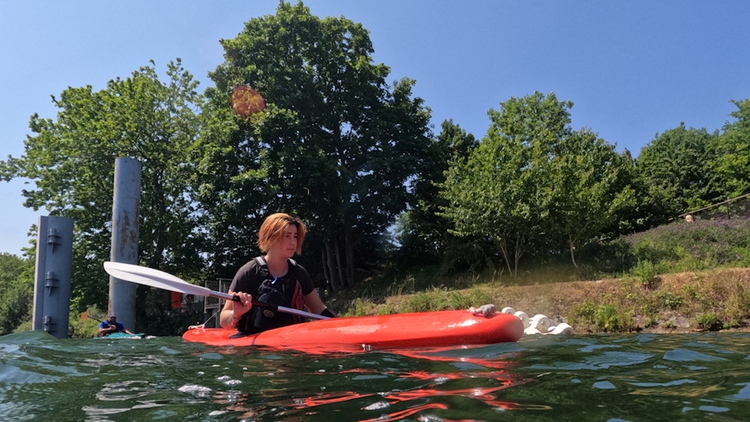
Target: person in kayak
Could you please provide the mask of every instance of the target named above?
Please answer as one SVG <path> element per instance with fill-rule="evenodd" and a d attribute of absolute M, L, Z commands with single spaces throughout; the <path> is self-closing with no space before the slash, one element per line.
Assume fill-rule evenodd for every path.
<path fill-rule="evenodd" d="M 99 326 L 98 335 L 100 337 L 107 336 L 113 333 L 119 332 L 123 332 L 127 334 L 134 334 L 126 329 L 122 323 L 117 321 L 115 313 L 109 313 L 109 319 L 101 322 Z"/>
<path fill-rule="evenodd" d="M 330 317 L 336 317 L 321 300 L 307 270 L 291 258 L 296 254 L 300 254 L 306 231 L 304 223 L 299 219 L 284 213 L 276 213 L 268 217 L 262 224 L 258 234 L 258 246 L 265 255 L 253 258 L 238 270 L 229 288 L 229 294 L 237 295 L 241 301 L 226 301 L 220 315 L 220 325 L 225 328 L 236 328 L 240 333 L 247 334 L 255 333 L 296 323 L 304 322 L 304 318 L 259 306 L 252 307 L 253 297 L 258 301 L 301 310 L 305 307 L 308 312 Z"/>

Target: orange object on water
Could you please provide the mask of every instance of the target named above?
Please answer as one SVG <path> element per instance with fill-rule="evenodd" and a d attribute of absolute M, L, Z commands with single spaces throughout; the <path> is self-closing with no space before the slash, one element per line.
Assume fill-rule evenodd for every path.
<path fill-rule="evenodd" d="M 516 341 L 524 334 L 524 325 L 515 315 L 498 313 L 487 317 L 464 311 L 438 311 L 387 315 L 335 318 L 302 323 L 236 338 L 230 338 L 237 330 L 216 328 L 192 328 L 183 334 L 183 340 L 217 346 L 263 346 L 299 350 L 312 353 L 324 353 L 334 351 L 350 352 L 371 350 L 437 347 L 491 344 Z"/>

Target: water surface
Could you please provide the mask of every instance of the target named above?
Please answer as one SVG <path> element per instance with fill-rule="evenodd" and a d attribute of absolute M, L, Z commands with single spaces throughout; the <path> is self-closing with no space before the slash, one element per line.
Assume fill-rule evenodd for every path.
<path fill-rule="evenodd" d="M 40 331 L 0 336 L 0 419 L 17 421 L 132 421 L 136 420 L 193 421 L 469 421 L 634 421 L 683 420 L 750 421 L 750 334 L 744 333 L 662 334 L 524 337 L 520 342 L 469 348 L 317 354 L 254 348 L 218 348 L 184 342 L 178 337 L 136 340 L 78 339 L 58 340 Z"/>

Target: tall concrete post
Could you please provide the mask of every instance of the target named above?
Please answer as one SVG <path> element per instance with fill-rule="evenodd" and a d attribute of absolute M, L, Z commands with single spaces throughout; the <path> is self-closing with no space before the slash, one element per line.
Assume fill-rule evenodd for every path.
<path fill-rule="evenodd" d="M 38 226 L 32 325 L 34 330 L 43 330 L 58 338 L 68 338 L 68 333 L 71 289 L 73 220 L 67 217 L 40 216 Z"/>
<path fill-rule="evenodd" d="M 141 181 L 141 163 L 136 159 L 119 157 L 115 163 L 114 193 L 113 197 L 112 220 L 111 261 L 133 264 L 138 264 L 138 245 L 139 237 L 138 233 Z M 135 314 L 136 284 L 120 280 L 110 276 L 108 312 L 117 314 L 117 320 L 123 323 L 128 330 L 135 331 Z"/>

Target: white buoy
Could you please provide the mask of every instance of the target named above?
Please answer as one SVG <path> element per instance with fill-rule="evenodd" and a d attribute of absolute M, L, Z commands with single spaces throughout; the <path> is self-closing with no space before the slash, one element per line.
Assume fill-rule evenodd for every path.
<path fill-rule="evenodd" d="M 552 320 L 543 314 L 536 314 L 530 318 L 526 312 L 518 311 L 511 307 L 506 307 L 502 309 L 502 313 L 511 313 L 521 320 L 524 325 L 524 335 L 534 335 L 539 334 L 543 335 L 552 334 L 556 335 L 563 334 L 574 334 L 574 329 L 569 325 L 565 323 L 561 323 L 557 326 L 552 325 Z"/>
<path fill-rule="evenodd" d="M 526 335 L 530 335 L 541 334 L 541 332 L 535 328 L 533 327 L 529 327 L 524 330 L 524 334 Z"/>
<path fill-rule="evenodd" d="M 523 322 L 524 326 L 524 328 L 528 328 L 530 325 L 529 318 L 527 314 L 522 311 L 518 311 L 513 314 L 517 317 Z"/>
<path fill-rule="evenodd" d="M 530 326 L 535 328 L 541 332 L 547 332 L 551 324 L 549 318 L 542 314 L 536 314 L 531 318 L 530 322 Z"/>
<path fill-rule="evenodd" d="M 551 332 L 551 334 L 567 334 L 571 335 L 575 333 L 574 332 L 573 328 L 569 325 L 565 323 L 561 323 L 555 327 L 554 328 Z"/>

